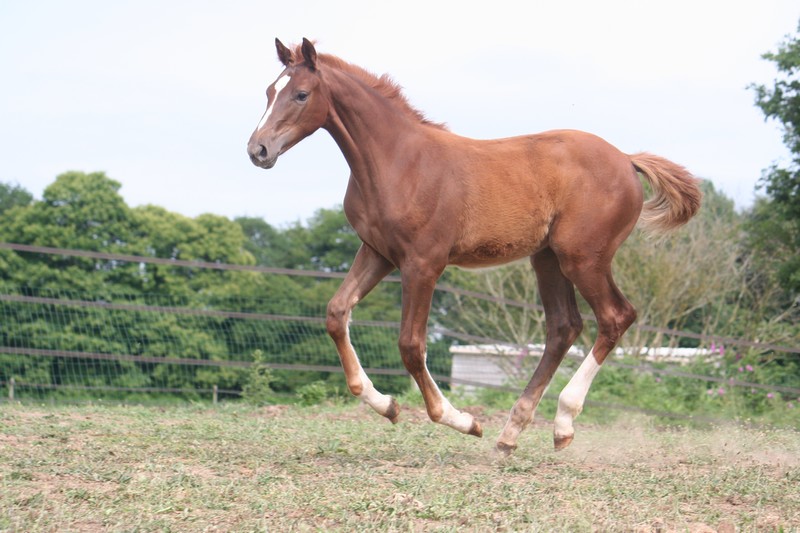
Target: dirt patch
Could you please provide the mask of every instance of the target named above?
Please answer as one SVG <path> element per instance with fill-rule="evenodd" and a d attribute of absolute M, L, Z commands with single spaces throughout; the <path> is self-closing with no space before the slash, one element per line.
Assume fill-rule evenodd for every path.
<path fill-rule="evenodd" d="M 252 416 L 258 418 L 262 418 L 267 419 L 276 418 L 281 416 L 288 410 L 292 407 L 288 405 L 268 405 L 257 409 L 252 412 Z"/>
<path fill-rule="evenodd" d="M 456 527 L 465 515 L 464 527 L 491 530 L 565 530 L 587 528 L 644 532 L 713 531 L 754 528 L 770 530 L 800 526 L 795 485 L 800 473 L 800 441 L 794 433 L 728 428 L 703 431 L 660 428 L 645 420 L 628 420 L 611 426 L 576 423 L 576 438 L 571 447 L 561 453 L 552 451 L 552 420 L 539 416 L 521 437 L 520 448 L 507 459 L 492 455 L 494 440 L 507 420 L 507 411 L 471 406 L 462 409 L 478 417 L 486 432 L 481 441 L 432 423 L 420 405 L 401 405 L 399 429 L 359 402 L 306 408 L 286 405 L 257 408 L 233 406 L 197 409 L 110 409 L 6 410 L 0 441 L 1 504 L 20 517 L 18 531 L 37 523 L 42 529 L 91 531 L 136 523 L 146 530 L 202 531 L 218 525 L 221 530 L 364 529 L 407 529 L 409 524 L 425 529 Z"/>

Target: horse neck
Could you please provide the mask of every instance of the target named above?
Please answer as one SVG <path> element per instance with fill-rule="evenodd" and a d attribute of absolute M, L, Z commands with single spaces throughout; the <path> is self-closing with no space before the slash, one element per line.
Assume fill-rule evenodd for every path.
<path fill-rule="evenodd" d="M 329 71 L 330 75 L 329 85 L 331 93 L 332 108 L 327 122 L 323 127 L 330 133 L 342 152 L 350 167 L 353 176 L 360 182 L 368 180 L 375 186 L 381 175 L 386 173 L 392 159 L 396 158 L 399 143 L 411 135 L 417 134 L 422 126 L 394 102 L 346 73 L 338 71 Z"/>

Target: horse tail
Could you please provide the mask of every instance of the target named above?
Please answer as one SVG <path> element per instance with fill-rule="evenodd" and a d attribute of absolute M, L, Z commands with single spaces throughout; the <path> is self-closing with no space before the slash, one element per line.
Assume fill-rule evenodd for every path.
<path fill-rule="evenodd" d="M 684 224 L 697 213 L 700 207 L 702 197 L 702 193 L 699 187 L 700 180 L 696 178 L 685 168 L 664 158 L 651 154 L 642 152 L 629 156 L 635 169 L 645 176 L 653 191 L 653 196 L 644 203 L 640 219 L 645 229 L 654 232 L 665 232 Z"/>

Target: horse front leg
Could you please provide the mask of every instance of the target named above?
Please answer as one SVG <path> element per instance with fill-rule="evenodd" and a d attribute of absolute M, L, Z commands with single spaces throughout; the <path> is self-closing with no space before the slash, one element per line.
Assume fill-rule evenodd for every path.
<path fill-rule="evenodd" d="M 345 279 L 328 305 L 326 325 L 328 333 L 335 343 L 350 392 L 383 416 L 396 424 L 400 410 L 395 399 L 376 390 L 363 368 L 351 343 L 349 333 L 349 323 L 353 307 L 364 297 L 386 276 L 394 269 L 394 265 L 366 244 L 362 244 Z"/>
<path fill-rule="evenodd" d="M 451 427 L 463 433 L 481 437 L 482 429 L 479 423 L 471 414 L 456 410 L 443 395 L 429 373 L 426 363 L 427 353 L 427 326 L 434 289 L 441 270 L 419 268 L 415 266 L 402 269 L 402 316 L 399 348 L 404 365 L 416 382 L 423 397 L 429 417 L 432 421 Z"/>

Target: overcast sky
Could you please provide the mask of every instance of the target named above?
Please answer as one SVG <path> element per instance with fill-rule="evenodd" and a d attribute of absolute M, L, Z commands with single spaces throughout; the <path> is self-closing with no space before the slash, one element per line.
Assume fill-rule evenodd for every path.
<path fill-rule="evenodd" d="M 230 216 L 258 216 L 277 226 L 309 218 L 316 209 L 341 203 L 350 170 L 329 135 L 322 130 L 292 149 L 268 172 L 250 165 L 245 144 L 266 107 L 265 89 L 281 71 L 272 42 L 276 36 L 289 45 L 306 37 L 317 40 L 317 48 L 381 74 L 387 72 L 404 87 L 409 100 L 432 120 L 447 123 L 455 133 L 478 138 L 502 137 L 559 128 L 583 129 L 602 136 L 626 153 L 647 150 L 672 159 L 712 182 L 742 207 L 750 206 L 761 170 L 786 157 L 778 124 L 764 122 L 748 84 L 770 82 L 776 75 L 773 64 L 759 58 L 797 30 L 800 11 L 798 0 L 549 1 L 438 2 L 322 1 L 86 1 L 2 0 L 0 8 L 0 181 L 21 184 L 38 198 L 59 173 L 69 170 L 103 171 L 122 184 L 121 193 L 129 205 L 155 204 L 191 217 L 207 212 Z"/>

